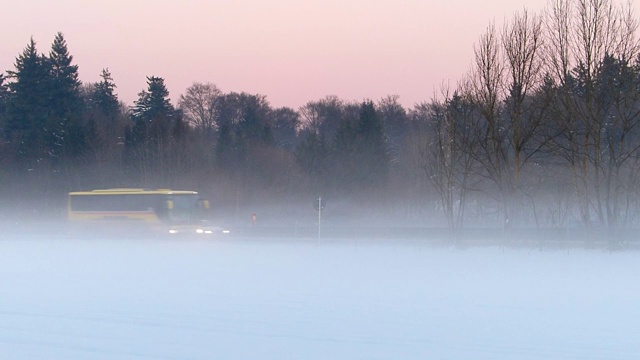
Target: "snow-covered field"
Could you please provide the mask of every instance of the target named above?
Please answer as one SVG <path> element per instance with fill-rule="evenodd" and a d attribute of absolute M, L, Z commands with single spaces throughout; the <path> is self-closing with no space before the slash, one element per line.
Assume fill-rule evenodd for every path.
<path fill-rule="evenodd" d="M 462 249 L 407 242 L 336 242 L 249 240 L 230 239 L 214 241 L 100 240 L 32 240 L 0 239 L 0 359 L 439 359 L 640 359 L 640 253 L 636 251 L 511 249 L 497 246 Z"/>

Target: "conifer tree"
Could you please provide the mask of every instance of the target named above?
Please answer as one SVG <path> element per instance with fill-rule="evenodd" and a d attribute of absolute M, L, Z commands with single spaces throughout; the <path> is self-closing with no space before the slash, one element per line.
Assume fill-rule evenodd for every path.
<path fill-rule="evenodd" d="M 8 91 L 8 87 L 5 83 L 5 79 L 4 74 L 0 74 L 0 134 L 4 133 L 4 129 L 6 125 L 7 117 L 7 109 L 9 93 Z M 6 158 L 6 151 L 3 145 L 6 142 L 0 142 L 0 162 L 4 162 Z M 3 171 L 0 169 L 0 178 L 2 175 Z"/>
<path fill-rule="evenodd" d="M 112 120 L 118 116 L 120 111 L 120 104 L 117 95 L 114 93 L 116 86 L 108 69 L 103 69 L 100 76 L 101 76 L 102 80 L 94 85 L 90 96 L 89 107 L 93 110 L 97 111 L 104 116 Z"/>
<path fill-rule="evenodd" d="M 7 101 L 8 97 L 8 86 L 5 82 L 5 78 L 4 74 L 0 74 L 0 102 L 1 100 L 4 104 Z"/>
<path fill-rule="evenodd" d="M 9 98 L 9 92 L 7 84 L 5 84 L 5 78 L 4 74 L 0 74 L 0 134 L 4 128 L 6 119 L 6 112 L 8 104 Z"/>
<path fill-rule="evenodd" d="M 46 150 L 44 144 L 45 135 L 47 129 L 49 114 L 49 102 L 48 85 L 50 81 L 49 62 L 44 55 L 38 54 L 35 41 L 32 37 L 27 46 L 16 59 L 13 71 L 8 71 L 8 77 L 13 81 L 8 84 L 10 96 L 8 107 L 7 119 L 4 129 L 4 137 L 12 143 L 16 159 L 28 159 L 37 160 L 44 157 Z"/>
<path fill-rule="evenodd" d="M 171 148 L 175 143 L 176 126 L 180 126 L 180 118 L 168 99 L 169 93 L 164 83 L 164 78 L 151 76 L 147 79 L 147 90 L 141 91 L 138 95 L 138 99 L 134 104 L 131 115 L 133 126 L 127 129 L 125 135 L 125 154 L 128 164 L 145 176 L 166 176 L 166 170 L 172 166 L 167 163 Z"/>
<path fill-rule="evenodd" d="M 134 121 L 142 121 L 151 122 L 160 118 L 167 119 L 172 117 L 174 110 L 168 97 L 169 93 L 164 83 L 164 79 L 160 77 L 152 76 L 147 78 L 148 89 L 141 91 L 138 95 L 138 100 L 136 100 L 132 109 L 132 117 Z"/>
<path fill-rule="evenodd" d="M 69 54 L 66 41 L 62 33 L 58 32 L 52 45 L 48 60 L 49 59 L 52 82 L 51 95 L 58 103 L 57 111 L 62 114 L 77 110 L 80 99 L 80 89 L 81 83 L 78 77 L 78 65 L 72 65 L 73 56 Z"/>
<path fill-rule="evenodd" d="M 124 129 L 124 114 L 115 91 L 116 86 L 108 69 L 103 69 L 101 73 L 101 81 L 93 84 L 88 88 L 86 94 L 87 110 L 85 122 L 87 138 L 92 139 L 91 143 L 87 145 L 87 150 L 95 154 L 101 153 L 104 158 L 115 158 L 114 155 L 120 151 L 119 145 Z"/>
<path fill-rule="evenodd" d="M 62 151 L 68 156 L 76 155 L 82 152 L 85 144 L 85 136 L 80 116 L 82 107 L 80 92 L 81 83 L 78 77 L 78 66 L 72 64 L 73 56 L 69 54 L 66 41 L 62 33 L 58 32 L 52 45 L 48 59 L 51 82 L 49 90 L 51 115 L 50 122 L 50 136 L 51 146 L 55 153 Z"/>

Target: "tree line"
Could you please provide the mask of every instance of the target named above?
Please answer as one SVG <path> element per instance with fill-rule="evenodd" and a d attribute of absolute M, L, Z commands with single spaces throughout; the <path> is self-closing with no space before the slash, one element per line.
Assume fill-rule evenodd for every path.
<path fill-rule="evenodd" d="M 213 83 L 194 83 L 172 104 L 163 77 L 148 76 L 146 86 L 131 107 L 119 101 L 109 70 L 105 68 L 98 83 L 82 84 L 62 33 L 57 33 L 48 55 L 39 54 L 33 38 L 15 60 L 15 68 L 0 75 L 1 185 L 19 195 L 35 188 L 45 199 L 70 190 L 120 186 L 197 188 L 231 208 L 274 202 L 310 201 L 315 195 L 334 200 L 347 216 L 363 209 L 384 209 L 378 219 L 433 225 L 445 223 L 453 229 L 468 226 L 602 226 L 610 229 L 638 225 L 640 212 L 640 54 L 637 33 L 638 21 L 629 4 L 620 4 L 612 0 L 551 0 L 542 13 L 519 12 L 499 30 L 491 23 L 475 44 L 471 69 L 454 85 L 443 85 L 433 97 L 406 109 L 393 94 L 377 101 L 351 102 L 332 96 L 309 102 L 298 109 L 272 107 L 264 95 L 222 91 Z"/>

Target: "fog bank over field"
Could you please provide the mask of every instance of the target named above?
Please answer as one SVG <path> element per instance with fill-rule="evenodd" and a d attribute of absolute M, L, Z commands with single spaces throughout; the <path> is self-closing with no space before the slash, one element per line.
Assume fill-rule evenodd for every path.
<path fill-rule="evenodd" d="M 640 355 L 638 319 L 640 295 L 634 270 L 639 255 L 637 251 L 617 252 L 575 249 L 551 250 L 513 249 L 497 247 L 468 248 L 438 247 L 412 242 L 369 242 L 355 239 L 345 242 L 315 242 L 280 240 L 159 241 L 155 239 L 54 239 L 46 237 L 16 240 L 6 236 L 0 242 L 0 351 L 6 358 L 89 359 L 187 358 L 194 359 L 227 358 L 243 359 L 416 358 L 492 359 L 607 358 L 633 359 Z"/>
<path fill-rule="evenodd" d="M 557 224 L 544 217 L 521 217 L 520 221 L 504 224 L 500 213 L 492 212 L 469 212 L 466 226 L 455 228 L 449 227 L 441 212 L 434 208 L 437 204 L 426 205 L 420 208 L 407 206 L 404 202 L 380 204 L 378 199 L 361 200 L 356 202 L 338 198 L 324 197 L 321 211 L 316 210 L 317 198 L 309 197 L 308 201 L 271 202 L 270 200 L 248 204 L 232 204 L 215 199 L 215 193 L 210 208 L 204 211 L 201 218 L 207 220 L 207 224 L 232 231 L 228 237 L 239 239 L 283 239 L 306 242 L 321 239 L 348 242 L 352 239 L 381 241 L 389 243 L 411 241 L 449 245 L 480 246 L 490 245 L 523 246 L 532 248 L 583 247 L 634 249 L 640 245 L 635 227 L 607 227 L 596 223 L 586 224 L 573 220 L 566 219 L 563 224 Z M 144 238 L 150 229 L 161 232 L 170 226 L 162 220 L 158 223 L 120 220 L 114 221 L 106 218 L 126 216 L 126 212 L 105 215 L 105 219 L 68 221 L 67 216 L 66 199 L 62 199 L 57 203 L 44 207 L 36 201 L 6 203 L 0 207 L 0 222 L 7 233 L 16 238 L 49 237 L 60 239 L 114 237 L 118 239 L 129 234 Z M 531 208 L 523 208 L 521 214 L 531 213 Z M 84 229 L 85 233 L 77 232 L 77 228 Z"/>

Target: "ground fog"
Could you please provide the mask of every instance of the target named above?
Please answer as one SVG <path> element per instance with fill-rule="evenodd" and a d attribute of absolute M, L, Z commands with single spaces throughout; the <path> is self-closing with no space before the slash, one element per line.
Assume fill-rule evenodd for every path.
<path fill-rule="evenodd" d="M 413 242 L 381 241 L 297 241 L 293 239 L 230 239 L 206 241 L 174 241 L 151 239 L 49 239 L 45 236 L 40 238 L 0 240 L 0 357 L 8 359 L 347 359 L 632 359 L 640 357 L 640 292 L 638 285 L 640 252 L 569 249 L 543 250 L 489 246 L 464 249 Z"/>

